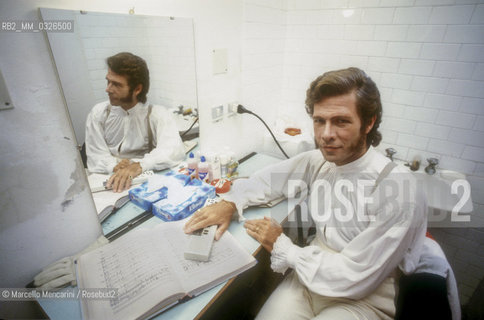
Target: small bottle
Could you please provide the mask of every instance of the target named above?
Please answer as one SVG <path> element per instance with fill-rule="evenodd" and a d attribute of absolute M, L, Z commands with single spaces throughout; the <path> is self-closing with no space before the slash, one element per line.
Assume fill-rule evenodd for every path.
<path fill-rule="evenodd" d="M 237 161 L 232 158 L 227 166 L 227 177 L 232 178 L 237 176 L 238 175 L 237 171 L 238 165 L 239 165 Z"/>
<path fill-rule="evenodd" d="M 208 175 L 209 171 L 209 165 L 204 156 L 201 156 L 200 162 L 198 165 L 198 178 L 202 181 L 207 182 L 209 177 Z"/>
<path fill-rule="evenodd" d="M 219 159 L 216 155 L 213 159 L 213 160 L 211 163 L 212 180 L 221 179 L 221 167 Z"/>
<path fill-rule="evenodd" d="M 187 162 L 187 166 L 188 172 L 190 176 L 195 177 L 197 168 L 197 160 L 194 155 L 193 152 L 190 152 L 189 155 Z"/>
<path fill-rule="evenodd" d="M 228 168 L 229 160 L 228 156 L 224 154 L 223 153 L 220 157 L 220 161 L 221 175 L 222 178 L 226 178 L 227 176 L 227 172 Z"/>

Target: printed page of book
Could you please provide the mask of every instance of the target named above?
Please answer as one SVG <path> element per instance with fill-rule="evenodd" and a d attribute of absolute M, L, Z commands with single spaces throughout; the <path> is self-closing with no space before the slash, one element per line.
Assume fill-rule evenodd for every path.
<path fill-rule="evenodd" d="M 80 300 L 84 319 L 133 319 L 145 316 L 173 303 L 183 296 L 183 290 L 169 263 L 165 253 L 157 251 L 160 247 L 151 242 L 156 239 L 151 235 L 151 229 L 139 229 L 96 250 L 81 256 L 78 262 L 78 282 L 80 288 L 110 288 L 117 289 L 117 299 L 111 300 Z M 163 238 L 160 233 L 159 242 Z"/>

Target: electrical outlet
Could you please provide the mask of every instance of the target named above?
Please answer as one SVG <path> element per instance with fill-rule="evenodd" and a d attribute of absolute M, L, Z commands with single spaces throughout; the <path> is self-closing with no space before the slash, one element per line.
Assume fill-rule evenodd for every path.
<path fill-rule="evenodd" d="M 231 102 L 233 103 L 228 103 L 227 114 L 230 118 L 230 116 L 235 116 L 237 114 L 237 110 L 238 104 L 237 102 Z"/>
<path fill-rule="evenodd" d="M 212 122 L 216 122 L 221 120 L 223 116 L 223 105 L 219 105 L 219 106 L 212 107 Z"/>

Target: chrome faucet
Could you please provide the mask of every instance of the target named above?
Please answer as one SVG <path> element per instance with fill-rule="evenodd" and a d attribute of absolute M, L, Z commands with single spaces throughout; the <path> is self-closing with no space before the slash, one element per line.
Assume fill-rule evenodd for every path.
<path fill-rule="evenodd" d="M 393 155 L 397 153 L 398 152 L 394 149 L 392 148 L 389 148 L 385 149 L 385 150 L 387 154 L 386 156 L 389 158 L 390 158 L 391 161 L 393 161 Z"/>
<path fill-rule="evenodd" d="M 425 169 L 425 172 L 430 175 L 431 175 L 435 174 L 436 170 L 435 166 L 439 163 L 439 160 L 436 158 L 428 158 L 427 160 L 429 164 Z"/>

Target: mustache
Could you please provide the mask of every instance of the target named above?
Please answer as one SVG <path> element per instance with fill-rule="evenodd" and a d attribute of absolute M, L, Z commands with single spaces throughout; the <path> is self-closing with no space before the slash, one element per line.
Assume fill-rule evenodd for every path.
<path fill-rule="evenodd" d="M 337 145 L 329 144 L 319 141 L 315 138 L 314 137 L 314 142 L 316 147 L 319 148 L 330 147 L 339 148 L 337 147 L 342 147 L 341 145 Z"/>

